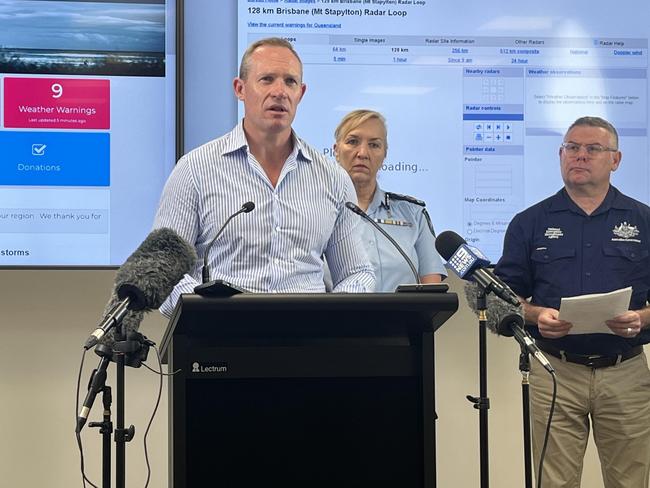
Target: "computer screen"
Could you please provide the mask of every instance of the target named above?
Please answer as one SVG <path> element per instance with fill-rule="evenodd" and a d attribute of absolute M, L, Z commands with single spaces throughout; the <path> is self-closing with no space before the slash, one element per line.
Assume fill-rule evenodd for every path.
<path fill-rule="evenodd" d="M 149 232 L 163 185 L 176 160 L 175 53 L 175 0 L 153 0 L 71 1 L 46 0 L 0 0 L 0 266 L 119 266 Z"/>
<path fill-rule="evenodd" d="M 612 181 L 623 192 L 646 203 L 649 199 L 648 138 L 648 48 L 650 8 L 648 2 L 624 0 L 615 4 L 603 1 L 493 2 L 445 2 L 438 0 L 350 0 L 248 1 L 237 2 L 237 53 L 239 58 L 250 42 L 270 35 L 289 38 L 302 58 L 307 89 L 294 125 L 299 135 L 331 157 L 334 131 L 343 114 L 358 108 L 376 109 L 386 117 L 388 125 L 388 154 L 379 174 L 379 185 L 385 190 L 412 195 L 425 201 L 437 231 L 454 230 L 494 260 L 500 256 L 504 232 L 514 213 L 557 192 L 562 186 L 558 153 L 566 129 L 578 116 L 593 115 L 606 118 L 618 128 L 623 160 Z"/>

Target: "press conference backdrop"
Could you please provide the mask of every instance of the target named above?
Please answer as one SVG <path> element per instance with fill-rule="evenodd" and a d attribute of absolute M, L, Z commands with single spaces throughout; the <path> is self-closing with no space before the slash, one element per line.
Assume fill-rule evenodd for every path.
<path fill-rule="evenodd" d="M 0 0 L 0 187 L 0 267 L 23 266 L 119 266 L 149 232 L 162 187 L 176 159 L 175 54 L 175 0 L 62 1 L 57 0 Z"/>
<path fill-rule="evenodd" d="M 186 116 L 197 130 L 187 130 L 188 149 L 228 130 L 237 120 L 230 86 L 238 58 L 252 40 L 273 35 L 291 38 L 303 59 L 308 89 L 294 125 L 301 136 L 330 156 L 334 129 L 345 112 L 361 107 L 379 110 L 388 118 L 389 154 L 380 174 L 380 185 L 393 191 L 412 194 L 426 200 L 438 230 L 453 229 L 495 260 L 500 254 L 504 231 L 514 213 L 560 189 L 558 150 L 565 130 L 579 115 L 605 116 L 620 129 L 623 163 L 612 181 L 624 191 L 643 202 L 649 202 L 648 136 L 648 50 L 650 3 L 640 0 L 519 2 L 506 0 L 458 3 L 438 0 L 407 1 L 361 0 L 250 1 L 202 3 L 200 7 L 215 29 L 188 30 L 185 42 L 197 49 L 193 66 L 186 65 L 186 78 L 193 80 L 193 104 L 188 103 Z M 198 83 L 196 79 L 206 69 L 215 76 Z"/>
<path fill-rule="evenodd" d="M 613 182 L 632 196 L 646 202 L 649 198 L 647 61 L 650 5 L 643 1 L 597 2 L 470 2 L 461 9 L 453 3 L 438 1 L 328 0 L 301 1 L 194 0 L 186 4 L 186 151 L 230 129 L 241 115 L 230 89 L 239 56 L 251 40 L 270 35 L 290 37 L 303 57 L 308 90 L 294 125 L 304 138 L 330 155 L 333 129 L 346 111 L 365 106 L 385 113 L 389 124 L 389 154 L 380 176 L 383 187 L 426 199 L 438 230 L 453 229 L 494 259 L 499 255 L 503 232 L 513 213 L 560 188 L 557 152 L 563 131 L 572 120 L 583 114 L 604 115 L 620 128 L 624 160 Z M 174 1 L 151 0 L 110 2 L 39 0 L 0 0 L 3 27 L 0 31 L 1 124 L 0 129 L 0 266 L 47 265 L 119 265 L 148 232 L 164 180 L 173 166 L 174 80 Z"/>

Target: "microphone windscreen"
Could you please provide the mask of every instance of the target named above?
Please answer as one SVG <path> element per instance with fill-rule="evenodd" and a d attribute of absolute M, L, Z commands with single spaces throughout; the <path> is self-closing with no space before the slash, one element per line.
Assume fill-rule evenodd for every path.
<path fill-rule="evenodd" d="M 487 328 L 492 332 L 498 335 L 509 336 L 513 335 L 510 327 L 505 326 L 505 318 L 510 316 L 510 324 L 514 315 L 521 317 L 521 326 L 523 326 L 523 318 L 521 308 L 513 305 L 489 293 L 486 298 L 487 320 Z M 465 282 L 464 287 L 465 294 L 469 307 L 478 315 L 477 301 L 478 293 L 478 285 L 473 282 Z"/>
<path fill-rule="evenodd" d="M 244 213 L 248 213 L 255 209 L 255 205 L 254 202 L 250 201 L 248 202 L 247 202 L 242 205 L 242 209 Z"/>
<path fill-rule="evenodd" d="M 174 287 L 192 267 L 197 258 L 195 250 L 173 230 L 166 228 L 161 228 L 151 232 L 148 236 L 126 261 L 116 274 L 115 288 L 118 299 L 130 298 L 129 309 L 134 310 L 147 310 L 159 308 L 171 293 Z"/>
<path fill-rule="evenodd" d="M 496 334 L 503 336 L 510 337 L 514 336 L 513 324 L 523 330 L 525 323 L 523 316 L 519 313 L 509 313 L 501 318 L 497 325 L 497 329 Z"/>
<path fill-rule="evenodd" d="M 137 331 L 144 317 L 145 310 L 129 310 L 125 315 L 121 322 L 127 334 L 131 331 Z M 112 312 L 113 308 L 119 304 L 121 300 L 114 291 L 104 310 L 103 317 L 105 317 Z M 113 329 L 112 329 L 102 338 L 101 343 L 111 347 L 114 340 Z"/>
<path fill-rule="evenodd" d="M 466 241 L 458 234 L 452 231 L 444 231 L 436 238 L 435 245 L 437 251 L 447 262 L 461 245 L 466 244 Z"/>

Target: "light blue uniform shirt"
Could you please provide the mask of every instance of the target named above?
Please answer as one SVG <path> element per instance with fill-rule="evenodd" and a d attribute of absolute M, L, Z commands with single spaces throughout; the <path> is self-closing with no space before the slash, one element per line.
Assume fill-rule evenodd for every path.
<path fill-rule="evenodd" d="M 420 277 L 434 273 L 446 276 L 446 272 L 441 259 L 435 248 L 435 239 L 424 215 L 424 207 L 407 201 L 390 198 L 378 187 L 366 212 L 380 227 L 393 237 L 412 261 Z M 410 267 L 399 252 L 388 239 L 376 230 L 369 222 L 362 220 L 362 238 L 364 247 L 375 270 L 377 292 L 393 292 L 397 285 L 416 282 Z"/>
<path fill-rule="evenodd" d="M 356 194 L 349 176 L 338 164 L 328 159 L 294 135 L 294 149 L 285 162 L 275 188 L 261 166 L 249 152 L 241 121 L 231 132 L 192 151 L 180 159 L 165 185 L 153 228 L 169 227 L 195 247 L 199 258 L 195 266 L 176 287 L 161 309 L 164 314 L 170 314 L 181 293 L 191 293 L 200 280 L 203 257 L 207 246 L 227 219 L 247 201 L 253 201 L 256 208 L 252 212 L 239 215 L 232 220 L 210 250 L 208 261 L 212 279 L 219 278 L 254 292 L 283 293 L 324 291 L 322 255 L 326 256 L 333 278 L 335 292 L 368 292 L 374 289 L 374 273 L 360 240 L 360 221 L 345 206 L 345 201 L 356 201 Z"/>

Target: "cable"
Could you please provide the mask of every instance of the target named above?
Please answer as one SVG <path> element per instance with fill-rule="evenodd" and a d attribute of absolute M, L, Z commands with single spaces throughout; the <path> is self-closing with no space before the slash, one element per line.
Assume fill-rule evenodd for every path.
<path fill-rule="evenodd" d="M 147 438 L 156 415 L 161 401 L 163 385 L 163 377 L 172 376 L 183 370 L 179 369 L 171 373 L 164 373 L 162 370 L 162 363 L 159 351 L 157 347 L 153 346 L 157 358 L 158 370 L 152 368 L 144 363 L 140 364 L 159 376 L 159 382 L 157 398 L 143 438 L 143 443 L 147 473 L 146 481 L 144 487 L 147 488 L 151 478 L 151 468 L 147 444 Z M 83 487 L 86 488 L 87 483 L 93 488 L 100 488 L 88 478 L 85 473 L 85 464 L 82 440 L 80 432 L 75 432 L 80 455 L 80 465 Z M 76 427 L 78 417 L 80 388 L 86 352 L 88 350 L 84 349 L 82 355 L 76 387 L 75 416 L 75 425 Z"/>
<path fill-rule="evenodd" d="M 556 402 L 557 390 L 557 381 L 555 373 L 550 373 L 553 379 L 553 391 L 551 405 L 549 413 L 543 446 L 541 453 L 538 469 L 538 479 L 536 484 L 537 488 L 542 488 L 542 470 L 548 442 L 550 431 L 551 424 Z"/>
<path fill-rule="evenodd" d="M 150 371 L 156 374 L 157 374 L 168 377 L 173 376 L 181 372 L 182 370 L 183 369 L 179 369 L 171 373 L 164 373 L 161 371 L 157 371 L 150 367 L 144 363 L 142 363 L 142 367 L 143 366 Z"/>
<path fill-rule="evenodd" d="M 94 488 L 100 488 L 94 484 L 91 480 L 87 478 L 85 471 L 83 447 L 81 437 L 81 433 L 76 431 L 79 408 L 79 402 L 80 386 L 84 363 L 85 359 L 86 349 L 84 349 L 82 355 L 76 387 L 76 391 L 75 412 L 74 416 L 75 434 L 80 454 L 80 467 L 82 478 L 82 483 L 84 488 L 86 487 L 86 481 Z"/>
<path fill-rule="evenodd" d="M 151 417 L 148 424 L 143 438 L 143 442 L 145 457 L 145 461 L 147 468 L 147 476 L 144 488 L 147 488 L 149 484 L 151 474 L 151 470 L 149 460 L 147 444 L 147 438 L 151 427 L 159 406 L 162 394 L 163 382 L 163 377 L 168 376 L 172 376 L 180 372 L 180 369 L 170 373 L 164 373 L 162 370 L 162 364 L 159 350 L 156 346 L 152 346 L 156 354 L 158 365 L 158 370 L 153 369 L 144 363 L 141 364 L 146 367 L 146 368 L 159 376 L 159 386 L 157 398 Z"/>
<path fill-rule="evenodd" d="M 162 393 L 163 379 L 162 364 L 158 348 L 153 346 L 157 358 L 159 371 L 156 371 L 147 366 L 148 369 L 159 375 L 159 385 L 157 398 L 151 417 L 149 421 L 143 438 L 143 442 L 145 461 L 147 468 L 147 475 L 145 484 L 145 488 L 148 487 L 151 475 L 151 469 L 149 459 L 147 444 L 147 438 L 154 419 L 160 403 Z"/>

